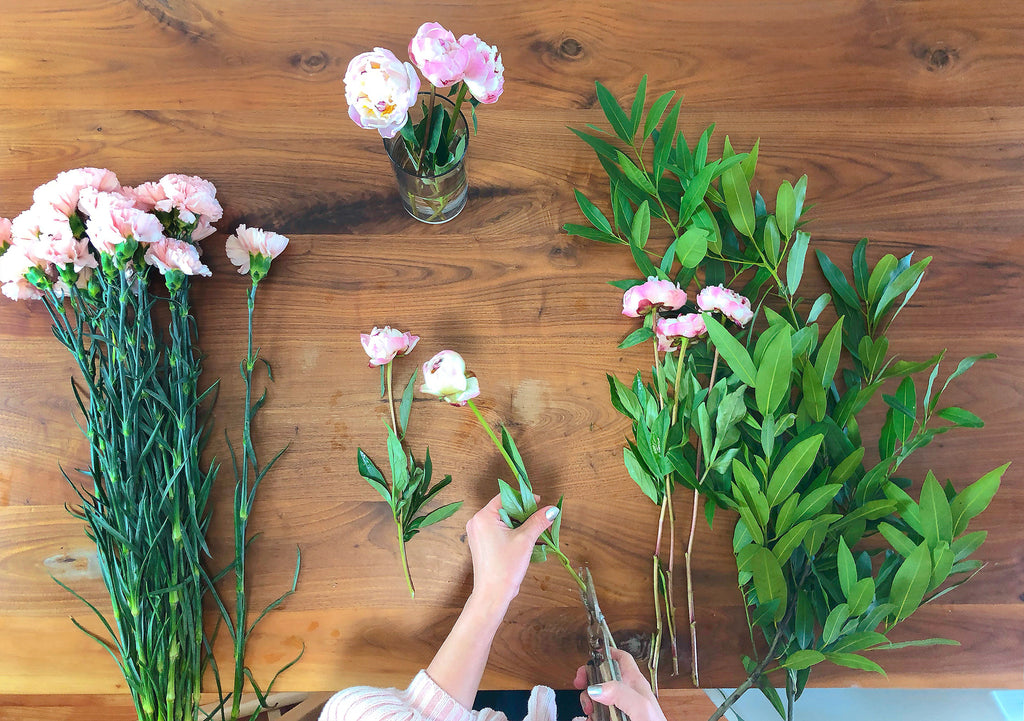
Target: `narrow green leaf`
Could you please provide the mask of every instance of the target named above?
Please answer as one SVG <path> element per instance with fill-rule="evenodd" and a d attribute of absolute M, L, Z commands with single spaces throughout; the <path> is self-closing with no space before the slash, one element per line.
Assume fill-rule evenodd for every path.
<path fill-rule="evenodd" d="M 801 281 L 804 270 L 806 254 L 810 240 L 810 235 L 803 231 L 798 231 L 789 253 L 787 261 L 786 277 L 787 289 L 791 295 L 795 294 Z M 785 228 L 782 232 L 785 236 Z M 809 322 L 813 322 L 809 317 Z"/>
<path fill-rule="evenodd" d="M 803 440 L 796 444 L 786 455 L 772 474 L 768 486 L 767 495 L 770 506 L 774 507 L 783 501 L 793 492 L 802 478 L 811 468 L 821 444 L 823 436 L 819 434 Z"/>
<path fill-rule="evenodd" d="M 854 286 L 859 296 L 863 299 L 868 298 L 868 268 L 866 258 L 866 252 L 868 240 L 864 237 L 856 245 L 853 253 L 852 262 L 852 268 L 854 279 Z"/>
<path fill-rule="evenodd" d="M 720 167 L 720 163 L 716 161 L 701 169 L 699 173 L 686 185 L 685 191 L 680 201 L 679 216 L 678 220 L 680 227 L 684 227 L 699 207 L 704 203 L 707 192 Z"/>
<path fill-rule="evenodd" d="M 945 420 L 949 421 L 959 427 L 976 428 L 980 428 L 984 426 L 984 421 L 973 413 L 962 408 L 956 407 L 948 407 L 939 411 L 937 415 Z"/>
<path fill-rule="evenodd" d="M 394 498 L 398 499 L 402 497 L 409 481 L 408 460 L 399 440 L 392 429 L 388 425 L 388 436 L 387 445 L 392 481 Z"/>
<path fill-rule="evenodd" d="M 900 294 L 909 292 L 919 282 L 931 260 L 930 257 L 915 264 L 903 271 L 884 289 L 873 314 L 872 320 L 877 323 L 880 319 L 888 311 L 895 300 Z"/>
<path fill-rule="evenodd" d="M 632 142 L 631 122 L 610 91 L 599 81 L 595 83 L 599 103 L 615 133 L 622 141 L 628 143 Z"/>
<path fill-rule="evenodd" d="M 930 548 L 935 549 L 940 542 L 952 543 L 952 517 L 949 503 L 941 486 L 933 474 L 929 471 L 923 484 L 919 503 L 922 528 L 924 537 Z"/>
<path fill-rule="evenodd" d="M 859 467 L 863 459 L 866 449 L 862 446 L 857 448 L 834 468 L 829 477 L 829 483 L 840 484 L 845 483 L 853 474 L 855 470 Z"/>
<path fill-rule="evenodd" d="M 958 536 L 966 530 L 969 521 L 986 509 L 997 491 L 1003 474 L 1010 464 L 1008 463 L 985 474 L 977 481 L 963 489 L 950 503 L 953 526 L 953 535 Z"/>
<path fill-rule="evenodd" d="M 708 234 L 704 229 L 691 225 L 675 243 L 675 252 L 683 268 L 697 268 L 707 255 L 708 243 Z"/>
<path fill-rule="evenodd" d="M 630 235 L 631 239 L 631 243 L 640 248 L 645 248 L 650 232 L 650 209 L 648 201 L 644 201 L 637 209 L 632 222 Z"/>
<path fill-rule="evenodd" d="M 829 484 L 810 491 L 803 497 L 796 509 L 796 518 L 797 522 L 817 516 L 820 512 L 826 509 L 842 487 L 842 484 Z"/>
<path fill-rule="evenodd" d="M 878 524 L 878 530 L 885 539 L 895 551 L 905 558 L 909 557 L 916 549 L 918 546 L 899 530 L 887 523 L 883 522 Z"/>
<path fill-rule="evenodd" d="M 800 523 L 792 528 L 782 536 L 772 549 L 772 551 L 781 565 L 784 565 L 789 559 L 793 552 L 802 542 L 807 533 L 810 529 L 812 522 L 808 520 Z"/>
<path fill-rule="evenodd" d="M 788 240 L 792 235 L 795 228 L 796 218 L 796 200 L 793 185 L 786 179 L 781 183 L 777 192 L 775 215 L 780 230 L 784 238 Z M 791 254 L 787 275 L 790 293 L 794 293 L 796 289 L 792 279 L 792 256 Z M 800 269 L 797 274 L 796 286 L 799 284 L 799 273 L 802 273 L 803 261 L 803 253 L 801 253 L 799 264 Z M 806 252 L 806 242 L 803 250 Z"/>
<path fill-rule="evenodd" d="M 874 599 L 875 589 L 875 584 L 873 578 L 868 577 L 859 580 L 854 584 L 847 596 L 851 617 L 855 617 L 859 616 L 866 611 Z"/>
<path fill-rule="evenodd" d="M 856 293 L 841 270 L 820 250 L 816 250 L 816 256 L 827 281 L 839 298 L 852 309 L 859 309 L 861 305 Z"/>
<path fill-rule="evenodd" d="M 598 137 L 573 128 L 568 129 L 575 134 L 594 149 L 600 156 L 612 161 L 617 161 L 617 155 L 620 151 L 610 143 Z"/>
<path fill-rule="evenodd" d="M 635 346 L 648 340 L 654 337 L 654 333 L 649 328 L 641 327 L 632 332 L 619 344 L 618 348 L 623 349 Z"/>
<path fill-rule="evenodd" d="M 633 453 L 629 447 L 623 449 L 625 466 L 630 476 L 637 484 L 642 492 L 653 502 L 659 506 L 662 502 L 662 493 L 659 485 Z"/>
<path fill-rule="evenodd" d="M 574 189 L 575 198 L 581 210 L 590 222 L 599 230 L 610 235 L 615 235 L 611 225 L 601 210 L 581 192 L 578 189 Z"/>
<path fill-rule="evenodd" d="M 871 273 L 867 286 L 867 293 L 866 298 L 873 307 L 877 302 L 883 289 L 887 286 L 891 279 L 893 271 L 897 268 L 897 260 L 895 256 L 891 254 L 886 254 L 880 259 Z"/>
<path fill-rule="evenodd" d="M 959 562 L 967 558 L 980 547 L 987 537 L 987 531 L 976 531 L 965 535 L 955 540 L 951 545 L 951 550 L 954 555 L 954 562 Z"/>
<path fill-rule="evenodd" d="M 896 622 L 903 620 L 915 611 L 920 604 L 927 589 L 932 570 L 931 555 L 927 543 L 922 543 L 904 560 L 894 576 L 889 598 L 889 602 L 894 605 L 893 617 Z"/>
<path fill-rule="evenodd" d="M 416 377 L 419 369 L 414 369 L 412 374 L 403 392 L 400 403 L 399 412 L 399 424 L 403 438 L 407 431 L 414 393 Z"/>
<path fill-rule="evenodd" d="M 825 655 L 819 651 L 811 649 L 797 651 L 789 655 L 782 664 L 783 667 L 792 670 L 798 670 L 810 667 L 825 660 Z"/>
<path fill-rule="evenodd" d="M 731 369 L 747 386 L 756 389 L 756 370 L 748 352 L 731 333 L 708 313 L 704 313 L 703 316 L 708 333 L 712 342 Z"/>
<path fill-rule="evenodd" d="M 626 178 L 638 188 L 652 196 L 657 196 L 657 190 L 649 175 L 639 168 L 624 154 L 619 152 L 617 156 L 617 160 Z"/>
<path fill-rule="evenodd" d="M 848 599 L 853 587 L 858 582 L 858 576 L 855 562 L 853 558 L 852 553 L 846 543 L 845 538 L 839 537 L 837 561 L 840 585 L 844 596 Z"/>
<path fill-rule="evenodd" d="M 751 561 L 751 571 L 753 575 L 755 589 L 757 593 L 759 603 L 763 604 L 773 600 L 778 602 L 774 617 L 777 622 L 785 615 L 787 595 L 787 588 L 781 567 L 776 558 L 767 548 L 761 548 Z"/>
<path fill-rule="evenodd" d="M 753 238 L 755 223 L 754 209 L 748 181 L 747 182 L 742 166 L 732 166 L 721 175 L 721 186 L 728 213 L 733 224 L 740 233 L 749 238 Z"/>
<path fill-rule="evenodd" d="M 892 650 L 910 647 L 927 647 L 937 645 L 941 645 L 960 646 L 959 642 L 954 640 L 942 638 L 930 638 L 901 642 L 891 643 L 879 646 L 875 650 Z"/>
<path fill-rule="evenodd" d="M 837 640 L 840 635 L 843 626 L 850 617 L 850 610 L 847 603 L 840 603 L 830 612 L 823 626 L 822 643 L 827 645 Z"/>
<path fill-rule="evenodd" d="M 842 329 L 844 317 L 840 316 L 822 342 L 816 354 L 814 367 L 822 382 L 823 388 L 827 389 L 831 386 L 837 369 L 842 351 Z"/>
<path fill-rule="evenodd" d="M 758 409 L 763 416 L 772 415 L 791 390 L 791 379 L 793 364 L 792 340 L 788 325 L 783 332 L 777 333 L 766 349 L 757 371 L 755 390 L 755 398 Z"/>
<path fill-rule="evenodd" d="M 886 636 L 880 633 L 873 631 L 857 631 L 846 636 L 836 641 L 830 650 L 833 652 L 846 652 L 863 650 L 879 644 L 887 644 L 888 640 Z M 866 581 L 871 579 L 862 579 Z"/>
<path fill-rule="evenodd" d="M 640 126 L 644 108 L 646 104 L 647 78 L 646 73 L 641 80 L 632 104 L 630 116 L 630 120 L 632 132 L 630 137 L 634 137 Z"/>
<path fill-rule="evenodd" d="M 424 528 L 444 520 L 456 513 L 463 506 L 463 501 L 457 501 L 440 507 L 422 516 L 418 517 L 413 521 L 419 521 L 416 528 Z"/>
<path fill-rule="evenodd" d="M 649 138 L 660 121 L 665 111 L 675 94 L 675 91 L 669 91 L 658 98 L 652 105 L 646 116 L 644 124 L 644 138 Z"/>
<path fill-rule="evenodd" d="M 837 665 L 855 669 L 873 671 L 885 676 L 885 672 L 877 663 L 855 653 L 846 653 L 826 652 L 825 656 L 827 660 Z"/>
<path fill-rule="evenodd" d="M 568 223 L 563 225 L 563 229 L 567 234 L 585 238 L 591 240 L 612 244 L 625 244 L 621 238 L 587 226 Z"/>

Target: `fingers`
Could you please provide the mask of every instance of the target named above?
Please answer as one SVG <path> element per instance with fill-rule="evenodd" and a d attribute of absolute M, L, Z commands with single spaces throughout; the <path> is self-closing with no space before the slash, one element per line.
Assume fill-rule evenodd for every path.
<path fill-rule="evenodd" d="M 530 545 L 534 544 L 542 533 L 550 527 L 559 513 L 559 509 L 555 506 L 548 506 L 533 513 L 520 527 L 516 532 L 522 534 L 530 538 Z"/>
<path fill-rule="evenodd" d="M 662 721 L 664 717 L 656 700 L 640 693 L 625 682 L 617 681 L 611 681 L 588 687 L 585 693 L 596 702 L 606 705 L 613 705 L 622 711 L 634 721 Z"/>
<path fill-rule="evenodd" d="M 594 705 L 586 691 L 585 690 L 580 692 L 580 702 L 581 708 L 584 714 L 589 717 L 593 713 Z"/>
<path fill-rule="evenodd" d="M 574 688 L 582 690 L 588 686 L 587 669 L 585 665 L 578 668 L 573 682 Z"/>

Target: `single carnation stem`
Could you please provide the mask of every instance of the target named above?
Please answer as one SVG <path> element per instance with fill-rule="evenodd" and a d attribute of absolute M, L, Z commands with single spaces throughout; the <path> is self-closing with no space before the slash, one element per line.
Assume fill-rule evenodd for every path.
<path fill-rule="evenodd" d="M 397 437 L 399 435 L 399 431 L 395 415 L 392 382 L 392 370 L 393 362 L 388 362 L 386 366 L 386 384 L 388 396 L 390 413 L 392 422 L 392 427 Z"/>

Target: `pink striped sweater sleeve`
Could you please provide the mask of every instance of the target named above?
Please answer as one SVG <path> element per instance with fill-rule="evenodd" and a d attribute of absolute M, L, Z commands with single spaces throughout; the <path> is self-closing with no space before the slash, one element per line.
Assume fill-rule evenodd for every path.
<path fill-rule="evenodd" d="M 320 721 L 507 721 L 504 714 L 488 709 L 473 711 L 465 708 L 435 683 L 425 671 L 420 671 L 405 691 L 393 688 L 354 687 L 338 692 L 328 701 L 320 715 Z M 535 721 L 556 721 L 551 716 L 550 719 L 540 718 Z"/>

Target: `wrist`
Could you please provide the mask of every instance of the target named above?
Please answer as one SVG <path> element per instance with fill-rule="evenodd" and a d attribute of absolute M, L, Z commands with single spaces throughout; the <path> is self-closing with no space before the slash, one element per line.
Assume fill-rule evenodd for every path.
<path fill-rule="evenodd" d="M 503 620 L 512 599 L 501 594 L 474 589 L 467 601 L 464 608 L 465 612 L 479 621 L 485 623 L 489 622 L 496 629 Z"/>

